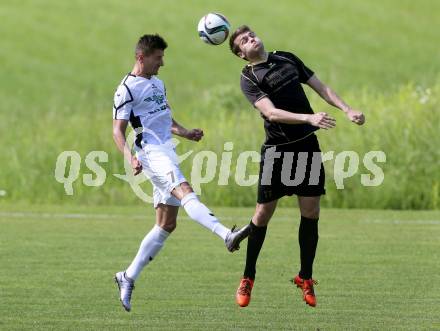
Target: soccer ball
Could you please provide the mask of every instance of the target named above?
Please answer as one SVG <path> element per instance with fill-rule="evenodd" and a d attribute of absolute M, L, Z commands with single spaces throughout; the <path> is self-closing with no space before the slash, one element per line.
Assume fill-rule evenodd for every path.
<path fill-rule="evenodd" d="M 198 24 L 198 29 L 199 37 L 206 43 L 212 45 L 218 45 L 224 42 L 227 38 L 229 34 L 230 25 L 226 17 L 221 14 L 217 13 L 209 13 L 201 18 Z"/>

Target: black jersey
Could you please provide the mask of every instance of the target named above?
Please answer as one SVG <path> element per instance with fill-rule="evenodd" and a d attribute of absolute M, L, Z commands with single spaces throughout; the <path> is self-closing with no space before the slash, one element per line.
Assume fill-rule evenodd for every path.
<path fill-rule="evenodd" d="M 313 110 L 300 83 L 305 83 L 315 73 L 310 69 L 296 56 L 288 52 L 276 51 L 268 53 L 268 58 L 266 62 L 254 65 L 248 65 L 243 69 L 241 77 L 241 88 L 244 94 L 253 105 L 259 100 L 264 97 L 268 97 L 277 108 L 294 113 L 313 114 Z M 308 124 L 288 124 L 271 122 L 262 114 L 266 135 L 265 145 L 276 145 L 291 142 L 305 137 L 318 129 L 318 128 Z"/>

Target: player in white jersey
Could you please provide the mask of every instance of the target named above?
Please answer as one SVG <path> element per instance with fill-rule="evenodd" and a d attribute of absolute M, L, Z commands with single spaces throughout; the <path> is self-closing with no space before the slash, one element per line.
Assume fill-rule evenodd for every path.
<path fill-rule="evenodd" d="M 156 224 L 144 238 L 134 259 L 125 271 L 118 272 L 115 276 L 115 280 L 119 287 L 120 301 L 127 312 L 131 310 L 131 295 L 135 281 L 144 267 L 154 258 L 163 246 L 166 239 L 175 228 L 179 206 L 182 206 L 190 217 L 216 234 L 224 241 L 228 250 L 232 252 L 238 249 L 241 241 L 246 238 L 249 232 L 249 225 L 237 231 L 235 227 L 231 230 L 222 225 L 214 215 L 198 198 L 180 170 L 173 144 L 170 140 L 172 133 L 190 140 L 199 141 L 203 136 L 203 131 L 199 129 L 187 130 L 173 119 L 170 108 L 167 102 L 165 88 L 163 82 L 156 77 L 160 67 L 164 65 L 163 58 L 167 44 L 158 34 L 142 36 L 137 43 L 135 53 L 136 62 L 131 73 L 125 76 L 115 93 L 113 112 L 113 135 L 116 145 L 132 166 L 134 175 L 144 172 L 153 184 L 154 206 L 156 210 Z M 128 122 L 136 132 L 135 148 L 136 154 L 132 155 L 131 151 L 126 142 L 126 130 Z"/>

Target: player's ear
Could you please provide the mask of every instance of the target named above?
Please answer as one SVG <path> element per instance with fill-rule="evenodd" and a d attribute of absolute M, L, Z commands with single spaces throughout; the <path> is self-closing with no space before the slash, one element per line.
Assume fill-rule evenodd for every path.
<path fill-rule="evenodd" d="M 135 56 L 136 61 L 143 62 L 143 57 L 144 57 L 142 53 L 143 52 L 137 52 Z"/>
<path fill-rule="evenodd" d="M 245 54 L 244 56 L 243 52 L 239 51 L 237 54 L 240 58 L 245 59 Z"/>

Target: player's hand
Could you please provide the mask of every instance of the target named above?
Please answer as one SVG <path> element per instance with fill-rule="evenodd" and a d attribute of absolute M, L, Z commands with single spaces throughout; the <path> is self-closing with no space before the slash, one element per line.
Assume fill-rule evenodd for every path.
<path fill-rule="evenodd" d="M 336 125 L 336 120 L 328 115 L 328 114 L 324 112 L 320 112 L 309 116 L 309 123 L 314 126 L 324 129 L 330 129 L 335 127 Z"/>
<path fill-rule="evenodd" d="M 204 135 L 203 130 L 199 129 L 191 129 L 193 130 L 189 130 L 185 136 L 185 138 L 186 138 L 190 140 L 196 141 L 200 141 Z"/>
<path fill-rule="evenodd" d="M 131 160 L 131 164 L 134 176 L 138 175 L 142 170 L 142 165 L 138 159 L 137 160 L 136 156 L 132 156 Z"/>
<path fill-rule="evenodd" d="M 349 120 L 356 124 L 360 125 L 364 124 L 365 121 L 365 117 L 363 113 L 359 111 L 353 110 L 349 110 L 346 114 Z"/>

